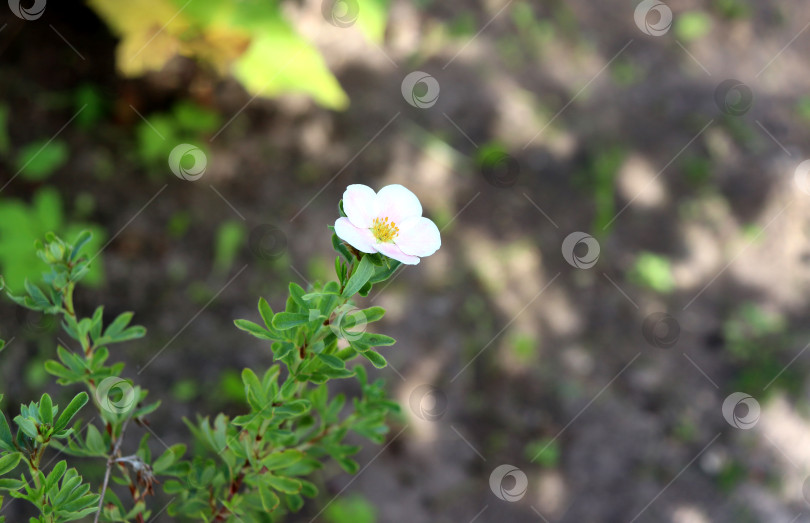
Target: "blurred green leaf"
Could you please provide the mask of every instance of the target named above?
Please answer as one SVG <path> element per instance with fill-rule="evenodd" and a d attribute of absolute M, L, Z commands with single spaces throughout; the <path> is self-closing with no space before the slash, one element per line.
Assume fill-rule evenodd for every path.
<path fill-rule="evenodd" d="M 536 463 L 541 466 L 549 468 L 555 467 L 559 463 L 560 455 L 560 448 L 556 441 L 548 439 L 542 439 L 529 443 L 524 450 L 524 456 L 529 460 Z"/>
<path fill-rule="evenodd" d="M 85 83 L 78 87 L 74 95 L 74 101 L 75 109 L 78 113 L 76 120 L 77 126 L 84 130 L 88 130 L 100 122 L 105 115 L 107 108 L 107 103 L 100 89 L 93 84 Z"/>
<path fill-rule="evenodd" d="M 674 31 L 677 37 L 687 42 L 690 42 L 706 36 L 711 30 L 713 25 L 711 16 L 701 11 L 688 11 L 680 14 L 676 19 Z"/>
<path fill-rule="evenodd" d="M 247 230 L 242 222 L 228 221 L 218 227 L 216 240 L 214 266 L 217 271 L 224 272 L 228 272 L 233 264 L 234 261 L 247 236 Z"/>
<path fill-rule="evenodd" d="M 69 150 L 66 143 L 57 139 L 46 139 L 39 141 L 30 143 L 22 147 L 17 156 L 16 166 L 20 172 L 20 176 L 24 179 L 32 181 L 41 181 L 49 177 L 58 169 L 66 163 L 69 157 Z"/>
<path fill-rule="evenodd" d="M 629 278 L 636 283 L 647 287 L 657 292 L 664 293 L 671 293 L 675 288 L 675 282 L 672 272 L 670 263 L 668 259 L 662 256 L 648 252 L 644 252 L 637 258 L 633 268 L 630 273 Z"/>
<path fill-rule="evenodd" d="M 378 44 L 383 43 L 386 28 L 389 8 L 389 0 L 360 0 L 360 9 L 357 24 L 359 28 L 369 39 Z"/>
<path fill-rule="evenodd" d="M 78 222 L 65 222 L 61 197 L 54 188 L 44 187 L 35 193 L 30 206 L 16 199 L 0 199 L 0 271 L 4 276 L 9 288 L 12 292 L 18 292 L 26 279 L 37 279 L 47 268 L 43 261 L 38 257 L 34 248 L 34 242 L 52 231 L 62 236 L 73 238 L 86 229 L 93 233 L 85 248 L 85 254 L 98 252 L 107 236 L 100 226 Z M 83 282 L 93 286 L 99 283 L 103 280 L 103 264 L 101 259 L 97 258 L 93 262 L 88 273 Z"/>
<path fill-rule="evenodd" d="M 334 500 L 332 504 L 328 506 L 324 512 L 325 519 L 330 523 L 375 523 L 376 519 L 376 509 L 369 502 L 359 495 L 352 495 L 347 497 L 339 497 Z"/>
<path fill-rule="evenodd" d="M 349 99 L 333 75 L 326 67 L 320 55 L 312 45 L 295 33 L 293 29 L 281 18 L 280 14 L 267 20 L 262 30 L 256 34 L 249 48 L 234 65 L 234 76 L 241 81 L 249 92 L 262 96 L 271 97 L 288 92 L 296 92 L 308 94 L 317 102 L 325 107 L 335 109 L 345 109 L 349 103 Z"/>

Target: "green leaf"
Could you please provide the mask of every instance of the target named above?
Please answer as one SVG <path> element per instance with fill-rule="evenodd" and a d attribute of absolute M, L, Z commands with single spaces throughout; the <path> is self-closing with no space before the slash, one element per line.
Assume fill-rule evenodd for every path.
<path fill-rule="evenodd" d="M 24 285 L 26 290 L 36 306 L 37 310 L 43 310 L 48 308 L 52 306 L 51 302 L 47 298 L 44 294 L 39 287 L 31 283 L 26 279 Z"/>
<path fill-rule="evenodd" d="M 345 368 L 345 362 L 341 359 L 333 355 L 321 354 L 317 354 L 317 358 L 321 360 L 325 364 L 329 367 L 333 369 L 341 369 Z"/>
<path fill-rule="evenodd" d="M 252 394 L 259 403 L 266 401 L 264 390 L 256 374 L 249 368 L 244 368 L 241 375 L 243 383 L 246 389 L 246 394 Z"/>
<path fill-rule="evenodd" d="M 26 484 L 24 481 L 11 479 L 12 478 L 0 478 L 0 490 L 5 490 L 16 491 L 24 487 Z"/>
<path fill-rule="evenodd" d="M 304 453 L 295 449 L 289 449 L 280 452 L 276 452 L 271 454 L 262 461 L 262 463 L 267 469 L 272 470 L 290 467 L 304 458 Z"/>
<path fill-rule="evenodd" d="M 107 328 L 104 332 L 104 337 L 108 337 L 114 339 L 128 326 L 133 316 L 133 312 L 124 312 L 117 317 Z"/>
<path fill-rule="evenodd" d="M 290 342 L 278 342 L 273 344 L 272 349 L 274 353 L 275 359 L 282 359 L 288 356 L 295 348 L 294 344 Z"/>
<path fill-rule="evenodd" d="M 276 490 L 290 494 L 296 494 L 301 491 L 302 485 L 298 480 L 292 478 L 277 476 L 269 474 L 264 477 L 264 481 L 270 486 Z"/>
<path fill-rule="evenodd" d="M 6 455 L 0 458 L 0 475 L 4 475 L 12 471 L 18 464 L 22 458 L 22 454 L 18 452 L 14 452 Z"/>
<path fill-rule="evenodd" d="M 86 392 L 81 392 L 74 397 L 65 409 L 60 415 L 55 425 L 55 431 L 62 431 L 71 421 L 75 415 L 88 401 L 88 396 Z"/>
<path fill-rule="evenodd" d="M 307 400 L 294 400 L 288 402 L 281 406 L 275 409 L 275 414 L 279 416 L 298 416 L 306 413 L 311 407 L 311 403 Z"/>
<path fill-rule="evenodd" d="M 302 484 L 302 488 L 301 493 L 306 496 L 312 498 L 318 495 L 318 489 L 315 484 L 307 480 L 299 479 Z"/>
<path fill-rule="evenodd" d="M 65 473 L 67 469 L 67 464 L 66 460 L 60 460 L 54 467 L 48 475 L 45 484 L 45 491 L 49 491 L 62 478 Z"/>
<path fill-rule="evenodd" d="M 93 234 L 88 230 L 83 230 L 79 235 L 75 241 L 70 255 L 70 261 L 75 260 L 78 255 L 80 251 L 88 242 L 92 240 Z"/>
<path fill-rule="evenodd" d="M 384 308 L 377 306 L 372 307 L 368 308 L 361 311 L 367 324 L 373 322 L 380 320 L 386 312 Z"/>
<path fill-rule="evenodd" d="M 374 284 L 384 281 L 391 277 L 397 269 L 401 266 L 401 262 L 389 258 L 385 260 L 387 265 L 384 265 L 375 269 L 375 273 L 369 281 Z"/>
<path fill-rule="evenodd" d="M 358 292 L 368 281 L 374 272 L 374 265 L 369 256 L 364 256 L 348 281 L 343 291 L 342 296 L 345 298 L 349 298 Z"/>
<path fill-rule="evenodd" d="M 347 473 L 352 474 L 356 474 L 359 470 L 359 464 L 354 460 L 349 458 L 340 458 L 336 460 L 339 464 Z"/>
<path fill-rule="evenodd" d="M 106 450 L 103 437 L 97 428 L 91 424 L 86 428 L 86 446 L 91 453 L 98 455 L 103 455 Z"/>
<path fill-rule="evenodd" d="M 267 512 L 273 512 L 279 505 L 280 501 L 277 495 L 272 491 L 263 485 L 260 485 L 258 489 L 262 506 Z"/>
<path fill-rule="evenodd" d="M 279 312 L 273 317 L 272 324 L 276 329 L 283 330 L 287 330 L 309 322 L 309 314 L 303 313 L 299 313 Z"/>
<path fill-rule="evenodd" d="M 377 368 L 384 368 L 387 364 L 387 362 L 383 356 L 378 353 L 374 351 L 365 351 L 360 354 L 367 359 Z"/>
<path fill-rule="evenodd" d="M 389 346 L 395 344 L 396 340 L 388 336 L 382 334 L 365 332 L 362 333 L 357 341 L 361 344 L 370 347 Z"/>
<path fill-rule="evenodd" d="M 292 298 L 300 307 L 304 309 L 308 309 L 309 305 L 304 298 L 306 293 L 304 289 L 299 285 L 294 282 L 290 282 L 289 287 L 289 294 Z"/>
<path fill-rule="evenodd" d="M 285 494 L 285 500 L 286 504 L 290 511 L 297 512 L 303 508 L 304 502 L 303 498 L 299 495 L 295 494 Z"/>
<path fill-rule="evenodd" d="M 235 326 L 241 330 L 245 331 L 260 339 L 267 340 L 276 340 L 277 338 L 273 336 L 270 331 L 248 320 L 238 319 L 234 321 Z"/>
<path fill-rule="evenodd" d="M 68 369 L 59 363 L 53 360 L 47 360 L 44 364 L 44 369 L 50 374 L 60 379 L 59 384 L 67 384 L 82 380 L 83 374 L 72 371 Z"/>
<path fill-rule="evenodd" d="M 176 444 L 167 449 L 159 458 L 152 463 L 152 469 L 155 474 L 162 474 L 170 467 L 182 457 L 186 450 L 186 446 L 182 444 Z"/>
<path fill-rule="evenodd" d="M 0 449 L 2 449 L 11 452 L 14 448 L 13 437 L 11 431 L 4 413 L 0 410 Z"/>
<path fill-rule="evenodd" d="M 43 423 L 49 425 L 53 425 L 53 404 L 50 396 L 46 393 L 44 393 L 41 398 L 39 404 L 39 408 L 40 418 Z"/>
<path fill-rule="evenodd" d="M 263 320 L 265 324 L 268 329 L 272 328 L 272 319 L 274 315 L 273 311 L 268 302 L 262 297 L 259 301 L 258 309 Z"/>
<path fill-rule="evenodd" d="M 324 376 L 329 379 L 339 379 L 348 378 L 354 376 L 354 371 L 345 368 L 341 369 L 333 369 L 328 367 L 317 371 Z"/>
<path fill-rule="evenodd" d="M 142 326 L 133 326 L 128 328 L 119 334 L 114 338 L 113 342 L 118 343 L 144 337 L 146 334 L 146 329 Z"/>
<path fill-rule="evenodd" d="M 337 235 L 333 233 L 332 236 L 332 244 L 334 249 L 340 254 L 348 261 L 354 260 L 354 257 L 343 242 Z M 342 279 L 342 274 L 337 274 L 341 279 Z M 339 262 L 339 257 L 337 259 Z M 337 268 L 335 272 L 337 273 Z M 342 206 L 342 199 L 341 204 Z"/>
<path fill-rule="evenodd" d="M 38 434 L 37 426 L 32 420 L 19 415 L 14 418 L 14 422 L 17 424 L 24 434 L 30 438 L 35 439 Z"/>

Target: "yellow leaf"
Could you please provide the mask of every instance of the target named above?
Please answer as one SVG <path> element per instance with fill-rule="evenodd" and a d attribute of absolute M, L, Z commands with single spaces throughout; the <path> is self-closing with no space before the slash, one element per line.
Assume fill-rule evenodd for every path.
<path fill-rule="evenodd" d="M 189 28 L 189 23 L 181 11 L 169 0 L 128 0 L 124 2 L 117 0 L 88 0 L 89 4 L 121 39 L 116 52 L 117 65 L 122 74 L 129 76 L 136 76 L 148 71 L 161 69 L 167 61 L 180 52 L 181 43 L 178 37 Z"/>

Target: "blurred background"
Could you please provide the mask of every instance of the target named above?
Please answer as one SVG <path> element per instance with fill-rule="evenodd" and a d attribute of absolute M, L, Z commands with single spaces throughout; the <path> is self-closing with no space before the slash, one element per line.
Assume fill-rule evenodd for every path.
<path fill-rule="evenodd" d="M 254 318 L 259 295 L 282 308 L 288 283 L 330 279 L 333 260 L 328 230 L 345 186 L 402 184 L 414 191 L 442 232 L 443 248 L 359 301 L 389 310 L 378 329 L 398 339 L 380 375 L 404 408 L 383 447 L 364 444 L 356 477 L 330 464 L 318 479 L 322 495 L 287 521 L 366 522 L 810 522 L 810 384 L 807 379 L 810 198 L 806 144 L 810 136 L 810 10 L 799 0 L 604 0 L 372 0 L 358 1 L 160 0 L 67 2 L 10 0 L 0 11 L 0 268 L 12 290 L 42 271 L 32 243 L 50 230 L 69 236 L 86 227 L 96 234 L 89 251 L 101 252 L 76 304 L 87 312 L 101 303 L 110 317 L 130 309 L 150 333 L 112 356 L 128 363 L 125 374 L 164 402 L 152 419 L 154 448 L 190 440 L 182 419 L 199 413 L 240 413 L 242 367 L 264 368 L 272 361 L 268 346 L 234 328 L 233 318 Z M 44 389 L 65 398 L 41 364 L 54 355 L 59 332 L 54 320 L 13 308 L 6 299 L 0 305 L 0 336 L 11 342 L 0 358 L 0 384 L 7 413 Z M 1 514 L 22 522 L 26 507 L 7 499 Z M 169 499 L 158 493 L 154 513 Z"/>

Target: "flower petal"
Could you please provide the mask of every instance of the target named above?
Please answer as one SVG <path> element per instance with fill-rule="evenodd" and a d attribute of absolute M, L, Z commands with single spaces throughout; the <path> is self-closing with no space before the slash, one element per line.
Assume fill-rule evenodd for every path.
<path fill-rule="evenodd" d="M 376 241 L 369 229 L 355 227 L 348 218 L 341 217 L 335 223 L 335 232 L 338 237 L 351 245 L 361 252 L 368 253 L 372 253 L 377 252 Z"/>
<path fill-rule="evenodd" d="M 420 259 L 417 257 L 406 254 L 398 247 L 392 243 L 379 243 L 374 245 L 380 253 L 388 257 L 409 265 L 415 265 L 419 263 Z"/>
<path fill-rule="evenodd" d="M 415 194 L 403 186 L 398 184 L 393 184 L 382 188 L 377 194 L 376 200 L 377 206 L 377 212 L 376 216 L 383 217 L 387 217 L 398 226 L 408 218 L 420 217 L 422 214 L 422 206 Z"/>
<path fill-rule="evenodd" d="M 433 221 L 427 218 L 420 217 L 407 219 L 399 227 L 400 231 L 395 240 L 396 245 L 405 253 L 410 255 L 422 257 L 431 255 L 437 251 L 441 245 L 441 239 L 439 230 Z"/>
<path fill-rule="evenodd" d="M 351 223 L 355 226 L 361 228 L 371 228 L 373 219 L 377 216 L 377 209 L 376 194 L 373 189 L 365 185 L 359 184 L 354 184 L 348 186 L 343 195 L 343 209 Z"/>

